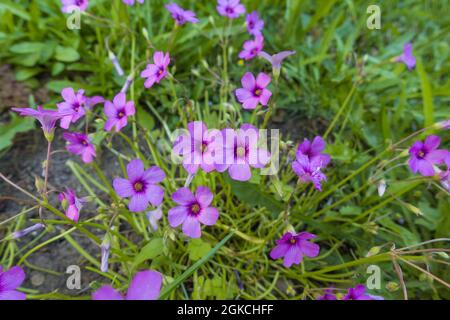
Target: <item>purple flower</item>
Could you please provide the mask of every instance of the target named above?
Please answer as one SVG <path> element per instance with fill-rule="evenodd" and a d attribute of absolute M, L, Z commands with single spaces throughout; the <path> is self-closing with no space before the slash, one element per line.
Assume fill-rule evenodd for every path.
<path fill-rule="evenodd" d="M 71 13 L 75 10 L 85 11 L 87 9 L 88 5 L 88 0 L 61 0 L 63 6 L 62 8 L 62 12 L 67 13 Z"/>
<path fill-rule="evenodd" d="M 108 272 L 109 266 L 109 260 L 111 244 L 111 239 L 109 234 L 106 234 L 101 244 L 101 261 L 100 270 L 103 272 Z"/>
<path fill-rule="evenodd" d="M 174 151 L 183 156 L 183 166 L 188 173 L 195 174 L 199 168 L 208 173 L 215 169 L 215 164 L 214 162 L 216 153 L 220 152 L 223 148 L 220 130 L 208 130 L 205 124 L 201 121 L 189 122 L 186 128 L 188 128 L 187 132 L 179 136 L 174 143 Z"/>
<path fill-rule="evenodd" d="M 329 164 L 330 160 L 330 155 L 321 153 L 325 148 L 326 144 L 324 140 L 320 136 L 316 136 L 311 143 L 307 138 L 299 145 L 296 154 L 297 159 L 302 155 L 307 157 L 309 161 L 318 161 L 321 163 L 320 167 L 325 167 Z"/>
<path fill-rule="evenodd" d="M 164 180 L 165 174 L 159 167 L 153 166 L 146 170 L 144 169 L 144 165 L 142 161 L 138 159 L 134 159 L 127 166 L 127 173 L 128 179 L 119 178 L 115 178 L 113 182 L 114 189 L 118 195 L 123 198 L 131 197 L 128 207 L 131 212 L 140 212 L 146 210 L 150 202 L 153 206 L 157 206 L 161 204 L 164 196 L 164 191 L 162 187 L 156 184 Z"/>
<path fill-rule="evenodd" d="M 125 5 L 133 6 L 135 2 L 135 0 L 123 0 L 123 3 L 127 4 Z M 138 3 L 143 4 L 144 2 L 144 0 L 136 0 Z"/>
<path fill-rule="evenodd" d="M 114 126 L 117 133 L 123 128 L 128 124 L 128 117 L 135 114 L 135 109 L 133 101 L 126 101 L 126 93 L 120 92 L 114 98 L 113 102 L 105 101 L 104 108 L 104 112 L 108 119 L 105 124 L 105 130 L 111 131 Z"/>
<path fill-rule="evenodd" d="M 210 206 L 213 199 L 213 195 L 209 188 L 202 186 L 197 188 L 195 195 L 187 188 L 181 188 L 172 194 L 173 201 L 180 205 L 169 210 L 168 215 L 169 224 L 174 228 L 175 228 L 182 224 L 182 230 L 185 235 L 192 238 L 201 238 L 201 228 L 200 224 L 211 226 L 215 224 L 219 216 L 219 211 L 215 208 Z"/>
<path fill-rule="evenodd" d="M 259 56 L 271 63 L 274 75 L 277 77 L 279 76 L 281 68 L 281 64 L 283 60 L 290 56 L 295 54 L 297 52 L 293 51 L 283 51 L 273 55 L 269 55 L 269 54 L 263 51 L 262 51 L 257 55 Z"/>
<path fill-rule="evenodd" d="M 61 120 L 60 124 L 61 128 L 68 129 L 70 125 L 70 123 L 74 123 L 84 116 L 85 114 L 84 106 L 86 102 L 86 98 L 84 95 L 84 90 L 79 90 L 76 94 L 73 88 L 64 88 L 61 93 L 62 96 L 65 101 L 57 104 L 58 110 L 62 113 L 66 114 Z"/>
<path fill-rule="evenodd" d="M 223 133 L 224 139 L 224 152 L 226 159 L 224 168 L 216 165 L 216 169 L 221 172 L 225 171 L 227 168 L 231 179 L 239 181 L 247 181 L 251 179 L 251 167 L 256 168 L 262 168 L 270 162 L 270 153 L 266 150 L 258 146 L 259 140 L 259 132 L 255 127 L 249 124 L 243 124 L 239 130 L 225 129 Z"/>
<path fill-rule="evenodd" d="M 144 84 L 145 88 L 149 88 L 153 86 L 155 82 L 158 83 L 164 78 L 165 78 L 168 73 L 167 68 L 170 62 L 170 58 L 169 53 L 164 54 L 164 52 L 159 51 L 154 53 L 153 58 L 154 64 L 148 64 L 145 70 L 142 71 L 140 76 L 143 78 L 147 78 Z"/>
<path fill-rule="evenodd" d="M 261 32 L 264 27 L 264 22 L 261 18 L 260 20 L 258 13 L 255 11 L 246 16 L 246 21 L 247 29 L 249 34 L 255 36 L 261 35 Z"/>
<path fill-rule="evenodd" d="M 332 290 L 330 289 L 326 289 L 323 296 L 318 297 L 317 300 L 337 300 L 336 296 L 334 295 Z"/>
<path fill-rule="evenodd" d="M 53 135 L 56 123 L 59 120 L 66 115 L 59 112 L 55 110 L 45 110 L 40 106 L 38 106 L 37 109 L 27 108 L 12 108 L 13 111 L 18 112 L 22 116 L 26 116 L 33 117 L 38 120 L 41 124 L 45 135 L 48 140 L 53 140 Z"/>
<path fill-rule="evenodd" d="M 16 231 L 12 234 L 12 238 L 14 239 L 18 239 L 33 232 L 44 228 L 45 227 L 42 223 L 38 223 L 22 230 Z"/>
<path fill-rule="evenodd" d="M 240 2 L 240 0 L 218 0 L 217 10 L 221 16 L 225 16 L 231 19 L 234 19 L 245 13 L 246 9 L 245 8 Z"/>
<path fill-rule="evenodd" d="M 439 146 L 441 141 L 439 137 L 435 135 L 431 135 L 426 138 L 424 142 L 420 141 L 416 141 L 409 150 L 409 153 L 411 156 L 408 163 L 410 168 L 414 174 L 419 173 L 424 176 L 434 176 L 435 172 L 433 164 L 442 164 L 449 155 L 449 151 L 442 149 L 437 149 Z"/>
<path fill-rule="evenodd" d="M 69 133 L 71 132 L 64 132 L 63 137 L 68 143 L 66 147 L 67 150 L 72 153 L 81 156 L 84 163 L 91 163 L 96 156 L 96 151 L 94 146 L 91 142 L 88 136 L 84 134 L 75 132 Z"/>
<path fill-rule="evenodd" d="M 407 67 L 410 71 L 411 70 L 415 67 L 416 63 L 416 59 L 413 54 L 412 49 L 412 44 L 410 43 L 405 43 L 404 45 L 403 54 L 399 56 L 395 59 L 395 61 L 404 63 Z"/>
<path fill-rule="evenodd" d="M 110 286 L 107 285 L 100 288 L 92 294 L 92 299 L 95 300 L 157 300 L 159 296 L 162 284 L 162 275 L 158 272 L 150 270 L 146 271 L 143 271 L 136 273 L 131 282 L 128 288 L 127 296 L 125 297 L 119 292 Z"/>
<path fill-rule="evenodd" d="M 7 271 L 3 271 L 3 267 L 0 265 L 0 300 L 25 300 L 26 296 L 25 294 L 16 290 L 22 284 L 25 279 L 25 273 L 23 269 L 19 266 L 15 266 L 11 268 Z"/>
<path fill-rule="evenodd" d="M 95 105 L 106 102 L 105 101 L 105 99 L 101 96 L 95 96 L 91 97 L 86 97 L 85 107 L 87 110 L 91 110 L 93 109 Z"/>
<path fill-rule="evenodd" d="M 348 289 L 348 293 L 341 299 L 344 300 L 384 300 L 384 298 L 383 297 L 371 295 L 366 293 L 366 290 L 364 285 L 357 285 L 356 287 Z"/>
<path fill-rule="evenodd" d="M 170 13 L 175 21 L 177 25 L 182 25 L 186 23 L 187 22 L 196 23 L 199 21 L 196 17 L 196 15 L 193 11 L 187 10 L 185 10 L 179 6 L 175 3 L 171 2 L 173 3 L 166 4 L 165 7 Z"/>
<path fill-rule="evenodd" d="M 299 178 L 302 183 L 312 182 L 318 191 L 322 191 L 321 185 L 322 181 L 327 181 L 326 177 L 321 171 L 322 166 L 323 168 L 322 161 L 318 158 L 311 161 L 305 155 L 297 156 L 296 160 L 292 162 L 292 168 Z"/>
<path fill-rule="evenodd" d="M 262 35 L 257 35 L 253 40 L 249 40 L 244 42 L 243 49 L 239 54 L 239 58 L 246 60 L 250 60 L 257 56 L 262 50 L 264 46 L 264 39 Z"/>
<path fill-rule="evenodd" d="M 251 72 L 246 72 L 241 80 L 242 88 L 237 89 L 235 93 L 238 100 L 242 105 L 244 109 L 255 109 L 258 104 L 260 104 L 263 106 L 267 106 L 269 100 L 273 93 L 267 89 L 267 87 L 271 81 L 271 77 L 264 73 L 259 73 L 256 79 Z"/>
<path fill-rule="evenodd" d="M 63 192 L 59 194 L 59 201 L 62 202 L 62 205 L 65 211 L 65 215 L 71 220 L 75 222 L 78 222 L 79 218 L 79 214 L 81 210 L 83 205 L 87 201 L 83 198 L 78 198 L 76 195 L 75 191 L 72 189 L 66 188 L 66 192 Z"/>
<path fill-rule="evenodd" d="M 295 264 L 300 264 L 303 259 L 303 255 L 312 258 L 318 256 L 320 249 L 319 245 L 307 241 L 316 237 L 316 235 L 310 233 L 304 232 L 297 234 L 290 232 L 286 232 L 282 237 L 282 238 L 276 241 L 276 245 L 270 253 L 270 257 L 275 260 L 284 257 L 283 265 L 288 268 Z"/>

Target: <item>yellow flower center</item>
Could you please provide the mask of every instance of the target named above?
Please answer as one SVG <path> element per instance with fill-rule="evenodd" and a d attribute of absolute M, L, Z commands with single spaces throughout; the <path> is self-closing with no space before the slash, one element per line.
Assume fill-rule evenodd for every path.
<path fill-rule="evenodd" d="M 140 190 L 141 192 L 143 188 L 143 184 L 140 182 L 136 182 L 134 185 L 134 189 L 139 192 Z"/>

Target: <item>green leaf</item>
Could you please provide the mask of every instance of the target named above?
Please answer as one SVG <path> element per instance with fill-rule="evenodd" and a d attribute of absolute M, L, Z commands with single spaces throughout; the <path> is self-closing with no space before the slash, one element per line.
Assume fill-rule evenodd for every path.
<path fill-rule="evenodd" d="M 9 49 L 11 52 L 19 54 L 38 53 L 40 54 L 44 47 L 44 44 L 40 42 L 22 42 L 11 46 Z"/>
<path fill-rule="evenodd" d="M 59 46 L 56 48 L 56 52 L 55 56 L 56 60 L 63 62 L 73 62 L 79 60 L 80 56 L 78 52 L 74 49 L 70 47 L 65 47 Z"/>
<path fill-rule="evenodd" d="M 189 257 L 192 261 L 196 261 L 198 260 L 205 255 L 211 250 L 211 245 L 208 243 L 200 239 L 193 239 L 188 245 Z"/>
<path fill-rule="evenodd" d="M 424 122 L 424 127 L 431 126 L 434 122 L 434 115 L 433 99 L 431 85 L 423 65 L 421 59 L 417 59 L 417 71 L 420 78 L 421 87 L 422 91 L 423 111 L 424 118 L 425 124 Z"/>
<path fill-rule="evenodd" d="M 19 81 L 23 81 L 28 79 L 32 77 L 40 72 L 40 69 L 38 68 L 21 68 L 23 69 L 19 69 L 16 73 L 16 80 Z"/>
<path fill-rule="evenodd" d="M 203 257 L 190 267 L 182 274 L 169 284 L 161 293 L 159 299 L 162 300 L 168 297 L 173 290 L 175 289 L 183 282 L 189 277 L 199 268 L 211 258 L 229 239 L 233 236 L 234 232 L 231 232 L 223 239 L 207 254 L 203 256 Z"/>
<path fill-rule="evenodd" d="M 133 263 L 133 268 L 137 267 L 138 265 L 147 260 L 153 259 L 161 254 L 162 254 L 164 247 L 164 243 L 162 238 L 154 238 L 146 245 L 144 246 L 136 257 Z"/>
<path fill-rule="evenodd" d="M 137 122 L 144 128 L 145 128 L 150 131 L 154 128 L 155 123 L 153 118 L 149 113 L 144 110 L 144 108 L 140 107 L 141 108 L 137 108 Z"/>
<path fill-rule="evenodd" d="M 30 20 L 30 16 L 23 8 L 22 9 L 23 5 L 16 4 L 12 2 L 9 0 L 2 0 L 0 3 L 0 12 L 6 11 L 9 12 L 26 20 Z"/>
<path fill-rule="evenodd" d="M 24 117 L 20 117 L 13 113 L 10 114 L 12 118 L 10 122 L 1 126 L 0 127 L 0 151 L 12 145 L 13 140 L 14 136 L 18 133 L 25 132 L 34 129 L 34 121 L 32 118 Z"/>

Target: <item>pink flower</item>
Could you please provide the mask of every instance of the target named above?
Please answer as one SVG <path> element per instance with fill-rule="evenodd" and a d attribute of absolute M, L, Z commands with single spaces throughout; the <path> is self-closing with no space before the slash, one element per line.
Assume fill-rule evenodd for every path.
<path fill-rule="evenodd" d="M 239 58 L 246 60 L 250 60 L 257 56 L 262 50 L 264 46 L 264 39 L 262 35 L 259 35 L 255 37 L 255 39 L 244 42 L 243 49 L 239 54 Z"/>
<path fill-rule="evenodd" d="M 297 52 L 293 51 L 283 51 L 273 55 L 269 55 L 269 54 L 263 51 L 261 51 L 258 55 L 267 61 L 272 64 L 273 74 L 277 77 L 278 77 L 280 73 L 281 67 L 282 62 L 288 57 L 295 54 Z"/>
<path fill-rule="evenodd" d="M 81 210 L 83 205 L 87 201 L 83 198 L 78 198 L 74 190 L 67 188 L 66 187 L 66 192 L 63 192 L 59 194 L 59 200 L 62 204 L 63 207 L 65 211 L 65 215 L 71 220 L 75 222 L 78 222 L 79 218 L 79 214 Z"/>
<path fill-rule="evenodd" d="M 45 135 L 48 140 L 53 140 L 53 135 L 55 127 L 57 121 L 64 117 L 67 114 L 54 110 L 45 110 L 40 106 L 38 106 L 37 109 L 27 108 L 12 108 L 11 110 L 17 112 L 22 116 L 27 116 L 32 117 L 36 119 L 40 122 Z"/>
<path fill-rule="evenodd" d="M 134 159 L 127 166 L 127 179 L 121 178 L 115 178 L 113 182 L 113 186 L 118 196 L 125 198 L 131 197 L 128 207 L 131 212 L 140 212 L 146 210 L 150 202 L 154 206 L 158 206 L 162 203 L 164 195 L 164 189 L 156 184 L 164 180 L 166 174 L 159 167 L 153 166 L 146 170 L 142 161 L 138 159 Z"/>
<path fill-rule="evenodd" d="M 258 104 L 260 104 L 263 106 L 267 106 L 269 100 L 273 93 L 267 89 L 267 87 L 271 81 L 271 77 L 264 73 L 259 73 L 256 79 L 251 72 L 246 72 L 242 78 L 241 83 L 243 87 L 236 90 L 235 93 L 238 100 L 242 105 L 244 109 L 255 109 Z"/>
<path fill-rule="evenodd" d="M 196 23 L 199 21 L 196 17 L 195 13 L 194 12 L 189 10 L 185 10 L 179 6 L 175 3 L 170 3 L 165 5 L 165 7 L 170 13 L 178 25 L 182 25 L 186 23 L 187 22 Z"/>
<path fill-rule="evenodd" d="M 195 174 L 199 168 L 208 173 L 215 169 L 215 164 L 214 162 L 216 153 L 222 152 L 222 139 L 220 131 L 216 130 L 208 130 L 205 124 L 200 121 L 195 121 L 187 124 L 188 131 L 177 138 L 174 144 L 174 151 L 183 156 L 183 166 L 189 174 Z"/>
<path fill-rule="evenodd" d="M 357 285 L 356 287 L 348 289 L 348 293 L 341 299 L 344 300 L 384 300 L 384 298 L 380 296 L 376 296 L 372 295 L 366 293 L 366 290 L 364 285 Z"/>
<path fill-rule="evenodd" d="M 107 285 L 102 287 L 96 291 L 92 294 L 92 299 L 95 300 L 157 300 L 159 296 L 162 284 L 162 275 L 158 272 L 150 270 L 146 271 L 143 271 L 136 273 L 131 282 L 128 288 L 127 296 L 125 297 L 119 292 L 110 286 Z"/>
<path fill-rule="evenodd" d="M 322 161 L 318 158 L 313 159 L 315 160 L 310 161 L 307 156 L 302 155 L 298 155 L 295 161 L 292 162 L 292 168 L 299 178 L 301 182 L 305 183 L 312 182 L 317 190 L 320 191 L 322 190 L 321 182 L 327 180 L 325 175 L 321 172 L 322 166 L 323 168 Z"/>
<path fill-rule="evenodd" d="M 317 300 L 337 300 L 337 297 L 334 295 L 332 290 L 331 289 L 327 289 L 324 291 L 324 295 L 317 298 Z"/>
<path fill-rule="evenodd" d="M 135 114 L 135 109 L 133 101 L 126 101 L 126 93 L 121 92 L 115 96 L 113 102 L 105 101 L 104 108 L 104 112 L 108 119 L 105 124 L 105 130 L 111 131 L 114 126 L 117 133 L 118 132 L 127 125 L 128 121 L 127 122 L 128 117 Z"/>
<path fill-rule="evenodd" d="M 240 0 L 218 0 L 218 4 L 216 8 L 220 15 L 225 16 L 231 19 L 233 19 L 237 18 L 243 14 L 244 14 L 246 10 L 244 6 L 240 3 Z"/>
<path fill-rule="evenodd" d="M 213 195 L 209 188 L 202 186 L 197 188 L 195 195 L 187 188 L 181 188 L 172 194 L 173 201 L 180 205 L 169 210 L 168 215 L 169 224 L 174 228 L 175 228 L 182 224 L 182 230 L 185 235 L 192 238 L 197 238 L 201 237 L 201 228 L 200 224 L 211 226 L 215 224 L 219 216 L 219 211 L 215 208 L 210 206 L 213 199 Z"/>
<path fill-rule="evenodd" d="M 145 70 L 141 71 L 141 78 L 147 78 L 144 84 L 145 88 L 149 88 L 153 86 L 155 82 L 159 84 L 161 80 L 166 77 L 168 72 L 167 68 L 170 62 L 170 58 L 169 53 L 164 54 L 164 52 L 159 51 L 155 52 L 153 56 L 154 64 L 148 64 Z"/>
<path fill-rule="evenodd" d="M 266 150 L 258 146 L 259 140 L 259 132 L 255 127 L 249 124 L 243 124 L 239 130 L 225 129 L 222 133 L 224 137 L 224 143 L 225 165 L 223 166 L 219 163 L 216 164 L 216 169 L 221 172 L 228 170 L 230 176 L 233 180 L 242 181 L 247 181 L 251 179 L 251 167 L 256 168 L 262 168 L 270 162 L 270 153 Z"/>
<path fill-rule="evenodd" d="M 57 104 L 58 110 L 62 113 L 68 114 L 62 118 L 60 124 L 61 128 L 68 129 L 70 125 L 70 123 L 74 123 L 84 116 L 85 114 L 84 106 L 86 102 L 86 98 L 84 95 L 84 90 L 79 90 L 76 94 L 73 88 L 64 88 L 61 93 L 62 96 L 65 101 Z"/>
<path fill-rule="evenodd" d="M 74 132 L 70 133 L 71 132 L 64 132 L 63 137 L 68 143 L 66 147 L 67 150 L 72 153 L 81 156 L 84 163 L 91 163 L 96 156 L 96 151 L 94 146 L 91 142 L 88 136 L 81 133 Z"/>
<path fill-rule="evenodd" d="M 290 232 L 286 232 L 281 239 L 276 241 L 277 245 L 272 250 L 270 253 L 270 257 L 275 260 L 284 257 L 283 265 L 288 268 L 295 264 L 300 264 L 303 259 L 303 255 L 312 258 L 318 256 L 320 249 L 319 245 L 309 242 L 309 240 L 314 238 L 317 236 L 311 233 L 303 232 L 297 234 Z"/>
<path fill-rule="evenodd" d="M 71 13 L 75 10 L 85 11 L 87 9 L 88 5 L 88 0 L 61 0 L 63 6 L 62 8 L 62 12 L 67 13 Z"/>
<path fill-rule="evenodd" d="M 263 20 L 259 18 L 257 11 L 254 11 L 246 16 L 246 21 L 247 29 L 249 34 L 255 36 L 261 35 L 261 32 L 264 27 L 264 22 Z"/>
<path fill-rule="evenodd" d="M 16 231 L 12 234 L 12 238 L 14 239 L 18 239 L 27 235 L 38 230 L 45 228 L 45 227 L 42 223 L 38 223 L 31 226 L 21 230 L 17 231 Z"/>
<path fill-rule="evenodd" d="M 416 59 L 413 54 L 412 49 L 412 44 L 410 43 L 405 43 L 404 46 L 403 54 L 399 56 L 395 59 L 397 62 L 401 62 L 405 64 L 409 70 L 411 70 L 415 67 L 416 63 Z"/>
<path fill-rule="evenodd" d="M 307 157 L 309 161 L 320 161 L 321 167 L 325 167 L 329 164 L 330 160 L 330 155 L 321 153 L 324 149 L 326 145 L 325 141 L 320 136 L 316 136 L 311 143 L 307 138 L 299 145 L 296 154 L 297 158 L 303 155 Z"/>
<path fill-rule="evenodd" d="M 26 296 L 25 293 L 20 292 L 16 290 L 22 284 L 25 279 L 25 273 L 23 269 L 19 266 L 15 266 L 11 268 L 7 271 L 3 271 L 3 267 L 0 265 L 0 300 L 26 300 Z"/>
<path fill-rule="evenodd" d="M 424 142 L 420 141 L 416 141 L 409 150 L 409 153 L 411 156 L 408 163 L 411 170 L 414 174 L 419 173 L 424 176 L 435 176 L 435 171 L 433 167 L 434 164 L 441 164 L 445 162 L 446 157 L 448 157 L 450 153 L 448 150 L 441 149 L 437 149 L 439 146 L 441 141 L 439 137 L 435 135 L 431 135 L 426 138 Z"/>
<path fill-rule="evenodd" d="M 127 4 L 125 5 L 133 6 L 135 4 L 135 0 L 123 0 L 123 3 Z M 144 0 L 136 0 L 138 3 L 143 4 L 144 2 Z"/>

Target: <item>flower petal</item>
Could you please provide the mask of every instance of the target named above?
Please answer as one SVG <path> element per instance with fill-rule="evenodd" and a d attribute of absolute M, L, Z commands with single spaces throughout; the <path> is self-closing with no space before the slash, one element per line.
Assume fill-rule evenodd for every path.
<path fill-rule="evenodd" d="M 135 159 L 131 161 L 130 162 L 127 166 L 127 172 L 128 178 L 131 182 L 132 181 L 136 179 L 141 178 L 144 173 L 144 166 L 143 162 L 139 159 Z"/>
<path fill-rule="evenodd" d="M 213 207 L 208 207 L 203 209 L 202 209 L 198 217 L 198 219 L 201 223 L 205 225 L 210 226 L 214 225 L 217 221 L 219 217 L 219 213 L 217 209 Z"/>
<path fill-rule="evenodd" d="M 242 87 L 250 91 L 253 91 L 255 87 L 255 78 L 251 72 L 246 72 L 242 78 L 241 81 Z"/>
<path fill-rule="evenodd" d="M 120 293 L 110 286 L 106 285 L 107 286 L 103 286 L 96 291 L 92 294 L 92 300 L 122 300 L 124 299 L 122 295 Z"/>
<path fill-rule="evenodd" d="M 232 164 L 229 169 L 229 173 L 231 177 L 233 180 L 242 181 L 247 181 L 251 179 L 251 173 L 250 166 L 247 164 Z"/>
<path fill-rule="evenodd" d="M 168 219 L 170 226 L 175 228 L 177 227 L 185 221 L 187 216 L 188 216 L 188 210 L 186 207 L 182 206 L 178 206 L 178 207 L 171 208 L 168 213 Z"/>
<path fill-rule="evenodd" d="M 187 217 L 183 223 L 182 228 L 183 233 L 187 236 L 193 238 L 200 238 L 201 236 L 201 230 L 200 223 L 196 218 L 191 216 L 187 216 Z"/>
<path fill-rule="evenodd" d="M 133 189 L 132 185 L 129 180 L 121 178 L 115 178 L 113 182 L 113 185 L 114 189 L 118 196 L 124 198 L 132 196 L 134 192 Z"/>
<path fill-rule="evenodd" d="M 196 201 L 196 199 L 192 193 L 188 188 L 184 187 L 179 189 L 172 194 L 172 200 L 177 203 L 181 205 L 188 205 Z"/>
<path fill-rule="evenodd" d="M 5 290 L 6 291 L 10 290 L 14 290 L 17 288 L 21 285 L 25 278 L 25 273 L 23 269 L 19 266 L 14 266 L 7 271 L 0 274 L 0 286 L 1 290 Z"/>
<path fill-rule="evenodd" d="M 207 208 L 211 203 L 213 199 L 213 194 L 208 187 L 202 186 L 201 186 L 197 188 L 195 195 L 195 197 L 202 208 Z"/>
<path fill-rule="evenodd" d="M 130 284 L 126 298 L 128 300 L 157 300 L 159 296 L 162 284 L 163 279 L 161 273 L 154 271 L 150 270 L 148 271 L 142 271 L 137 273 L 134 277 Z"/>
<path fill-rule="evenodd" d="M 164 190 L 161 186 L 157 185 L 148 185 L 146 191 L 146 197 L 149 202 L 154 206 L 158 206 L 162 203 L 164 196 Z"/>
<path fill-rule="evenodd" d="M 128 206 L 130 211 L 133 212 L 140 212 L 146 210 L 149 204 L 149 202 L 147 199 L 145 194 L 143 193 L 137 193 L 132 196 Z"/>
<path fill-rule="evenodd" d="M 166 175 L 165 175 L 164 171 L 157 166 L 152 166 L 144 172 L 143 177 L 148 183 L 155 184 L 161 182 L 165 179 Z"/>

